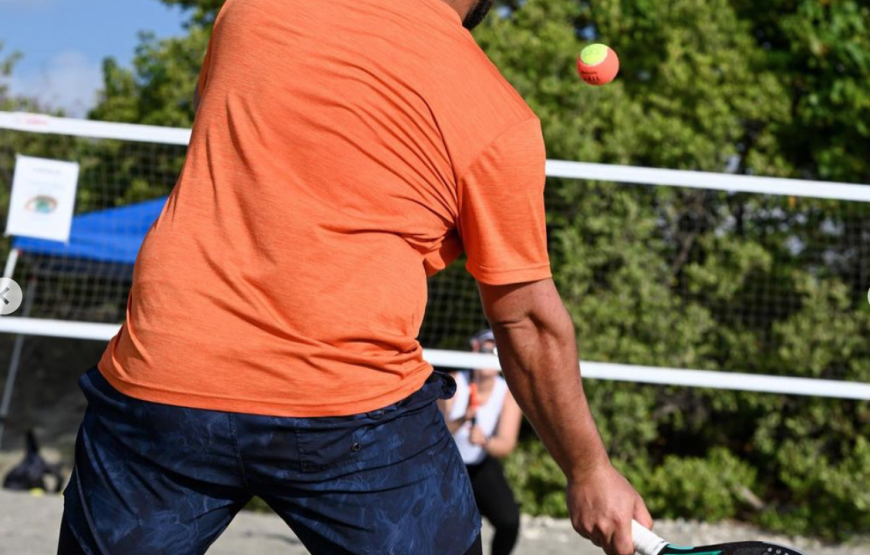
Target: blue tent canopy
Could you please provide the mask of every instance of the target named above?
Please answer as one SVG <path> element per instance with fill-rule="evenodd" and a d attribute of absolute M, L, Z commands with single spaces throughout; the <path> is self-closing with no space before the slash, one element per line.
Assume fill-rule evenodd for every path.
<path fill-rule="evenodd" d="M 15 239 L 12 247 L 28 253 L 119 264 L 134 264 L 140 247 L 148 230 L 156 220 L 165 205 L 166 197 L 121 207 L 102 210 L 82 214 L 73 218 L 69 243 L 21 237 Z"/>

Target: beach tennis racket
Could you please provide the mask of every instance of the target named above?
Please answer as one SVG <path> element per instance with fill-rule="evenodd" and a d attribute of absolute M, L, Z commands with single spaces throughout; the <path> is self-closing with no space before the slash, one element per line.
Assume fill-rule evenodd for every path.
<path fill-rule="evenodd" d="M 478 385 L 475 381 L 469 385 L 469 406 L 473 409 L 479 408 Z M 472 426 L 476 426 L 476 414 L 472 417 L 471 422 Z"/>
<path fill-rule="evenodd" d="M 695 547 L 678 547 L 671 544 L 635 521 L 632 521 L 632 535 L 636 552 L 640 555 L 804 555 L 793 548 L 760 541 L 742 541 Z"/>

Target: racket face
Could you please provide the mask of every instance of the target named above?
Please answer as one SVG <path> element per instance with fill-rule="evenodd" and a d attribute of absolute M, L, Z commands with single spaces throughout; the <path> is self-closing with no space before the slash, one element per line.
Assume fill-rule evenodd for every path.
<path fill-rule="evenodd" d="M 658 555 L 804 555 L 804 554 L 792 548 L 766 542 L 752 541 L 750 542 L 736 542 L 706 546 L 686 548 L 669 545 L 664 548 Z"/>

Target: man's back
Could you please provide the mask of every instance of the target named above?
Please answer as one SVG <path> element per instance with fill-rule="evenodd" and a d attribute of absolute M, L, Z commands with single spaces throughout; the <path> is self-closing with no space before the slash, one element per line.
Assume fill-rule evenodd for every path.
<path fill-rule="evenodd" d="M 150 232 L 138 257 L 126 326 L 110 345 L 99 367 L 111 384 L 131 396 L 167 404 L 280 416 L 350 415 L 388 405 L 418 390 L 430 372 L 416 340 L 426 304 L 426 276 L 442 268 L 466 248 L 470 272 L 488 284 L 548 278 L 541 197 L 544 155 L 538 120 L 478 48 L 454 11 L 440 0 L 340 0 L 332 2 L 229 0 L 220 14 L 200 81 L 202 98 L 184 171 L 160 218 Z"/>

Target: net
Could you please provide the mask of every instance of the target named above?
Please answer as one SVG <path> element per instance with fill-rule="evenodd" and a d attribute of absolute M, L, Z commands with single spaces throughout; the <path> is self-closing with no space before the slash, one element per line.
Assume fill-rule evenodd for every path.
<path fill-rule="evenodd" d="M 693 369 L 870 382 L 870 349 L 863 339 L 870 327 L 866 288 L 870 285 L 870 187 L 852 185 L 550 161 L 547 188 L 548 232 L 554 277 L 577 328 L 579 343 L 584 360 L 672 369 Z M 78 161 L 82 167 L 76 209 L 78 217 L 162 199 L 173 187 L 183 162 L 187 131 L 42 118 L 29 123 L 20 116 L 0 114 L 0 210 L 5 218 L 15 154 Z M 132 266 L 128 263 L 51 255 L 22 249 L 13 272 L 17 282 L 35 288 L 28 316 L 80 322 L 118 323 L 123 319 Z M 428 310 L 419 340 L 428 350 L 467 351 L 469 336 L 486 326 L 475 283 L 459 261 L 429 281 Z M 117 225 L 131 229 L 149 225 L 156 214 L 122 218 Z M 1 246 L 4 259 L 12 246 L 8 237 Z M 468 360 L 445 355 L 440 360 Z"/>
<path fill-rule="evenodd" d="M 182 144 L 105 139 L 71 134 L 59 134 L 17 130 L 8 127 L 40 128 L 70 121 L 21 115 L 7 115 L 0 137 L 0 225 L 5 228 L 12 179 L 17 155 L 72 161 L 80 163 L 80 174 L 75 206 L 74 229 L 96 231 L 88 235 L 90 254 L 64 254 L 63 244 L 20 238 L 4 238 L 0 250 L 5 261 L 15 247 L 13 278 L 27 290 L 25 310 L 30 317 L 76 321 L 109 323 L 122 321 L 132 274 L 131 259 L 118 246 L 119 238 L 147 230 L 158 214 L 163 199 L 174 185 L 183 163 L 186 147 Z"/>
<path fill-rule="evenodd" d="M 870 351 L 862 336 L 868 325 L 867 287 L 870 281 L 870 204 L 862 200 L 838 200 L 801 196 L 703 189 L 703 176 L 694 187 L 550 178 L 547 185 L 548 232 L 554 277 L 577 329 L 583 359 L 670 368 L 690 368 L 866 381 L 869 377 Z M 457 264 L 430 282 L 430 303 L 421 337 L 425 346 L 453 349 L 467 348 L 467 338 L 486 324 L 472 278 Z M 741 186 L 736 176 L 730 186 Z M 800 194 L 824 192 L 795 190 Z"/>

